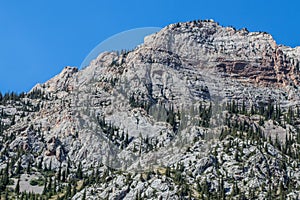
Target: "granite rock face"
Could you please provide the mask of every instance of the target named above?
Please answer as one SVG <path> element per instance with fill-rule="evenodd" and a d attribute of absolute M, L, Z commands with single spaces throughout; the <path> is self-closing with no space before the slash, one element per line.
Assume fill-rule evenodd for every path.
<path fill-rule="evenodd" d="M 210 198 L 218 196 L 223 198 L 257 198 L 278 197 L 282 195 L 289 199 L 300 198 L 299 159 L 290 152 L 299 150 L 298 138 L 299 124 L 297 109 L 299 105 L 299 75 L 300 49 L 277 45 L 270 34 L 259 32 L 250 32 L 245 29 L 237 30 L 231 27 L 223 27 L 211 20 L 172 24 L 145 38 L 144 44 L 129 52 L 106 52 L 101 54 L 86 68 L 79 70 L 74 67 L 67 67 L 59 74 L 45 83 L 36 85 L 29 93 L 15 100 L 8 100 L 0 106 L 3 112 L 1 120 L 6 127 L 1 137 L 14 136 L 1 143 L 1 153 L 0 168 L 5 168 L 8 159 L 17 155 L 17 150 L 22 148 L 23 157 L 18 158 L 25 169 L 28 164 L 35 166 L 36 171 L 50 169 L 57 173 L 62 168 L 67 167 L 70 172 L 68 180 L 80 179 L 78 169 L 88 176 L 94 176 L 99 179 L 73 195 L 73 199 L 81 199 L 83 195 L 90 199 L 137 199 L 142 198 L 155 199 Z"/>

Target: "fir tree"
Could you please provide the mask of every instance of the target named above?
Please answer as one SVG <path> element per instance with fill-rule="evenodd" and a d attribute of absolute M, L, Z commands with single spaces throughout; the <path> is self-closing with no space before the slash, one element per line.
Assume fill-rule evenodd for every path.
<path fill-rule="evenodd" d="M 28 161 L 27 166 L 27 174 L 30 174 L 31 172 L 31 165 L 30 161 Z"/>
<path fill-rule="evenodd" d="M 15 189 L 15 192 L 18 196 L 20 192 L 20 179 L 18 179 Z"/>
<path fill-rule="evenodd" d="M 82 200 L 86 200 L 86 189 L 84 189 Z"/>

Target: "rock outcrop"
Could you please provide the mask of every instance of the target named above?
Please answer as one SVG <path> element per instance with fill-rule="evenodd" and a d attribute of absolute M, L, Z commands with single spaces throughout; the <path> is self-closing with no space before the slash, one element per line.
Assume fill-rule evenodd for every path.
<path fill-rule="evenodd" d="M 36 85 L 29 93 L 21 96 L 8 98 L 0 104 L 1 117 L 0 168 L 4 169 L 8 162 L 14 162 L 12 166 L 17 170 L 19 161 L 23 169 L 31 167 L 37 176 L 47 177 L 50 172 L 56 175 L 57 192 L 66 190 L 60 194 L 80 200 L 84 195 L 89 199 L 132 199 L 136 198 L 163 199 L 244 198 L 248 199 L 281 198 L 300 199 L 299 158 L 297 153 L 300 149 L 299 74 L 300 49 L 277 45 L 270 34 L 259 32 L 250 32 L 245 29 L 237 30 L 231 27 L 223 27 L 211 20 L 172 24 L 157 33 L 147 36 L 143 44 L 131 51 L 123 53 L 111 52 L 102 53 L 86 68 L 79 70 L 74 67 L 67 67 L 59 74 L 45 83 Z M 84 178 L 84 183 L 80 191 L 68 194 L 66 181 L 81 183 Z M 65 176 L 61 179 L 61 173 L 65 170 Z M 11 177 L 16 179 L 16 174 L 10 173 Z"/>

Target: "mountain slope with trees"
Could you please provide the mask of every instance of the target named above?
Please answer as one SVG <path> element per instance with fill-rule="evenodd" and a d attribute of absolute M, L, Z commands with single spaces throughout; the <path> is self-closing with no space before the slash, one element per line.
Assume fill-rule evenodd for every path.
<path fill-rule="evenodd" d="M 104 52 L 87 67 L 80 70 L 73 67 L 65 67 L 62 72 L 45 83 L 36 85 L 30 92 L 21 94 L 9 93 L 0 95 L 0 191 L 1 199 L 97 199 L 300 199 L 300 173 L 299 169 L 300 149 L 300 114 L 299 71 L 300 49 L 277 45 L 270 34 L 262 32 L 250 32 L 245 29 L 237 30 L 232 27 L 223 27 L 211 20 L 199 20 L 190 22 L 171 24 L 157 33 L 146 37 L 143 44 L 131 51 L 113 52 Z"/>

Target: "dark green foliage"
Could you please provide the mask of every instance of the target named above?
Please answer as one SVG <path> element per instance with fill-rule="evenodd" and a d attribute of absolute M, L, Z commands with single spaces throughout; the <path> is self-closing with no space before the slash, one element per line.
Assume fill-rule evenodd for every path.
<path fill-rule="evenodd" d="M 289 124 L 294 125 L 295 119 L 295 117 L 294 110 L 290 107 L 289 106 L 287 114 L 285 116 L 285 121 Z"/>
<path fill-rule="evenodd" d="M 27 174 L 30 174 L 31 172 L 31 165 L 30 160 L 27 165 L 26 171 L 27 169 Z"/>
<path fill-rule="evenodd" d="M 5 190 L 5 195 L 4 200 L 9 200 L 8 195 L 8 189 Z"/>
<path fill-rule="evenodd" d="M 82 200 L 86 200 L 86 189 L 84 189 Z"/>
<path fill-rule="evenodd" d="M 178 120 L 176 119 L 178 119 L 180 115 L 179 111 L 177 112 L 176 113 L 172 104 L 169 108 L 170 109 L 166 109 L 167 117 L 166 122 L 168 122 L 173 128 L 173 132 L 176 133 L 177 133 L 178 129 L 180 125 Z"/>
<path fill-rule="evenodd" d="M 264 125 L 264 120 L 261 116 L 259 120 L 259 125 L 262 126 Z"/>
<path fill-rule="evenodd" d="M 168 177 L 170 177 L 171 173 L 171 168 L 168 166 L 167 165 L 165 175 Z"/>
<path fill-rule="evenodd" d="M 18 95 L 18 94 L 14 92 L 12 92 L 8 93 L 10 92 L 6 93 L 3 95 L 2 96 L 2 92 L 0 96 L 1 104 L 2 104 L 6 105 L 8 102 L 9 101 L 14 101 L 12 102 L 19 101 L 22 96 L 23 98 L 23 94 L 25 93 L 21 93 L 21 95 Z"/>
<path fill-rule="evenodd" d="M 57 179 L 59 183 L 62 179 L 61 177 L 62 175 L 62 167 L 61 162 L 59 168 L 59 169 L 57 173 Z"/>
<path fill-rule="evenodd" d="M 72 187 L 71 183 L 69 182 L 67 186 L 66 192 L 64 196 L 66 198 L 71 197 Z"/>
<path fill-rule="evenodd" d="M 149 110 L 152 104 L 153 103 L 151 103 L 147 100 L 145 98 L 141 99 L 136 96 L 137 95 L 132 94 L 129 99 L 129 103 L 131 107 L 136 108 L 142 108 L 147 111 L 148 114 L 149 112 Z"/>
<path fill-rule="evenodd" d="M 225 119 L 225 123 L 220 135 L 220 140 L 231 138 L 240 138 L 255 144 L 260 151 L 268 152 L 268 146 L 263 144 L 267 142 L 288 156 L 299 161 L 300 157 L 298 144 L 300 144 L 300 129 L 295 125 L 296 131 L 287 129 L 285 144 L 277 137 L 267 139 L 264 134 L 263 130 L 266 120 L 273 121 L 274 124 L 284 126 L 284 124 L 297 125 L 300 115 L 300 111 L 298 107 L 280 108 L 279 104 L 270 101 L 266 104 L 248 105 L 246 101 L 235 101 L 233 100 L 226 105 L 228 109 L 227 115 Z M 91 167 L 92 173 L 87 176 L 83 170 L 81 164 L 76 165 L 69 160 L 67 168 L 60 166 L 55 177 L 51 165 L 42 170 L 42 161 L 35 163 L 28 163 L 28 166 L 22 169 L 20 158 L 25 152 L 20 152 L 17 156 L 4 161 L 8 164 L 0 173 L 0 191 L 2 197 L 9 196 L 13 191 L 8 191 L 7 186 L 13 178 L 18 178 L 19 174 L 33 172 L 35 165 L 43 176 L 44 192 L 40 199 L 52 198 L 56 193 L 56 187 L 63 195 L 58 199 L 69 199 L 77 192 L 76 185 L 78 180 L 84 180 L 83 187 L 79 190 L 84 189 L 83 195 L 82 199 L 86 199 L 86 192 L 85 188 L 90 185 L 110 181 L 108 178 L 113 177 L 115 172 L 111 169 L 107 169 L 103 174 L 99 171 L 97 167 Z M 228 177 L 221 175 L 219 169 L 222 163 L 217 160 L 213 166 L 216 170 L 216 174 L 219 176 L 217 188 L 211 185 L 216 183 L 206 180 L 203 182 L 197 181 L 197 189 L 202 199 L 219 199 L 232 198 L 225 193 L 228 188 L 224 188 L 224 179 L 228 183 Z M 172 179 L 179 187 L 178 196 L 183 199 L 187 199 L 192 196 L 193 191 L 191 186 L 187 184 L 188 176 L 183 164 L 178 164 L 175 169 L 168 166 L 165 173 L 168 179 Z M 104 117 L 98 117 L 98 122 L 107 138 L 114 142 L 122 148 L 126 148 L 132 139 L 127 132 L 106 121 Z M 278 198 L 285 199 L 293 187 L 294 182 L 286 175 L 281 183 L 261 187 L 268 193 L 268 197 L 274 199 Z M 178 132 L 181 124 L 182 113 L 171 104 L 166 108 L 162 108 L 166 110 L 164 120 L 172 126 L 174 133 Z M 197 118 L 197 125 L 204 127 L 209 127 L 212 114 L 212 103 L 204 105 L 200 105 L 196 112 Z M 5 125 L 0 121 L 0 135 L 3 136 L 3 141 L 0 146 L 4 159 L 8 156 L 11 150 L 2 143 L 9 143 L 14 138 L 17 133 L 9 134 L 3 134 L 9 126 Z M 224 149 L 225 152 L 234 152 L 233 156 L 239 165 L 243 166 L 243 154 L 242 147 L 231 141 Z M 255 190 L 251 191 L 247 197 L 243 197 L 239 179 L 235 181 L 230 180 L 233 187 L 232 195 L 236 198 L 255 199 L 259 191 Z M 141 133 L 141 152 L 151 151 L 155 146 L 151 137 L 144 133 Z M 0 102 L 16 101 L 24 97 L 11 94 L 4 96 L 0 95 Z M 132 96 L 131 101 L 133 106 L 141 107 L 148 111 L 148 107 L 138 102 L 145 102 Z M 19 199 L 37 199 L 39 196 L 29 193 L 21 193 Z M 18 116 L 5 116 L 4 110 L 0 110 L 1 117 L 10 117 L 13 126 L 17 122 Z M 285 170 L 289 167 L 288 162 L 281 161 L 277 163 L 280 169 Z M 30 98 L 44 98 L 41 92 L 35 91 Z M 126 184 L 130 185 L 132 181 L 131 174 L 126 174 Z M 143 178 L 144 181 L 149 180 L 153 177 L 151 172 L 147 172 L 147 176 Z M 19 179 L 17 185 L 14 191 L 16 194 L 20 193 Z M 251 121 L 246 116 L 259 115 L 253 118 L 255 122 Z M 30 184 L 35 185 L 41 184 L 36 180 L 32 180 Z M 213 157 L 217 157 L 218 153 L 216 149 L 212 151 Z M 272 174 L 267 172 L 265 177 L 269 178 Z M 139 192 L 136 197 L 141 198 L 141 193 Z M 112 79 L 111 85 L 117 84 Z M 69 174 L 75 175 L 68 179 Z M 137 118 L 137 126 L 139 122 Z M 229 150 L 233 148 L 235 151 Z"/>
<path fill-rule="evenodd" d="M 6 187 L 9 183 L 9 161 L 8 159 L 6 166 L 3 171 L 3 173 L 1 173 L 0 188 L 0 193 L 4 191 L 6 188 Z"/>
<path fill-rule="evenodd" d="M 31 99 L 43 99 L 43 98 L 45 94 L 44 92 L 43 92 L 39 89 L 34 89 L 34 90 L 27 94 L 27 97 Z"/>
<path fill-rule="evenodd" d="M 205 127 L 209 127 L 210 123 L 210 121 L 212 114 L 212 104 L 211 101 L 207 109 L 204 105 L 200 104 L 199 109 L 199 115 L 200 119 L 199 122 L 199 126 Z"/>
<path fill-rule="evenodd" d="M 231 100 L 233 101 L 227 103 L 226 108 L 230 114 L 240 114 L 249 116 L 257 114 L 263 116 L 262 120 L 267 120 L 272 119 L 276 121 L 280 122 L 280 118 L 282 115 L 282 111 L 279 105 L 280 104 L 275 104 L 274 102 L 270 101 L 266 104 L 260 103 L 255 106 L 254 104 L 251 104 L 249 112 L 246 105 L 246 102 L 243 100 L 241 104 L 241 105 L 237 102 L 235 100 Z"/>
<path fill-rule="evenodd" d="M 110 123 L 108 123 L 105 121 L 105 117 L 102 117 L 98 116 L 97 119 L 99 124 L 103 131 L 103 132 L 107 137 L 109 139 L 117 146 L 121 146 L 122 149 L 126 148 L 129 144 L 131 142 L 132 138 L 129 138 L 129 137 L 128 133 L 125 134 L 123 130 L 120 134 L 120 130 L 121 131 L 119 127 L 115 126 Z"/>
<path fill-rule="evenodd" d="M 233 100 L 233 101 L 228 103 L 227 106 L 227 110 L 230 112 L 228 113 L 233 113 L 234 114 L 239 113 L 239 106 L 237 105 L 235 100 Z"/>
<path fill-rule="evenodd" d="M 20 192 L 20 179 L 18 179 L 15 189 L 15 192 L 18 196 Z"/>
<path fill-rule="evenodd" d="M 83 177 L 83 175 L 82 166 L 80 162 L 77 168 L 76 175 L 76 176 L 78 179 L 82 179 Z"/>

